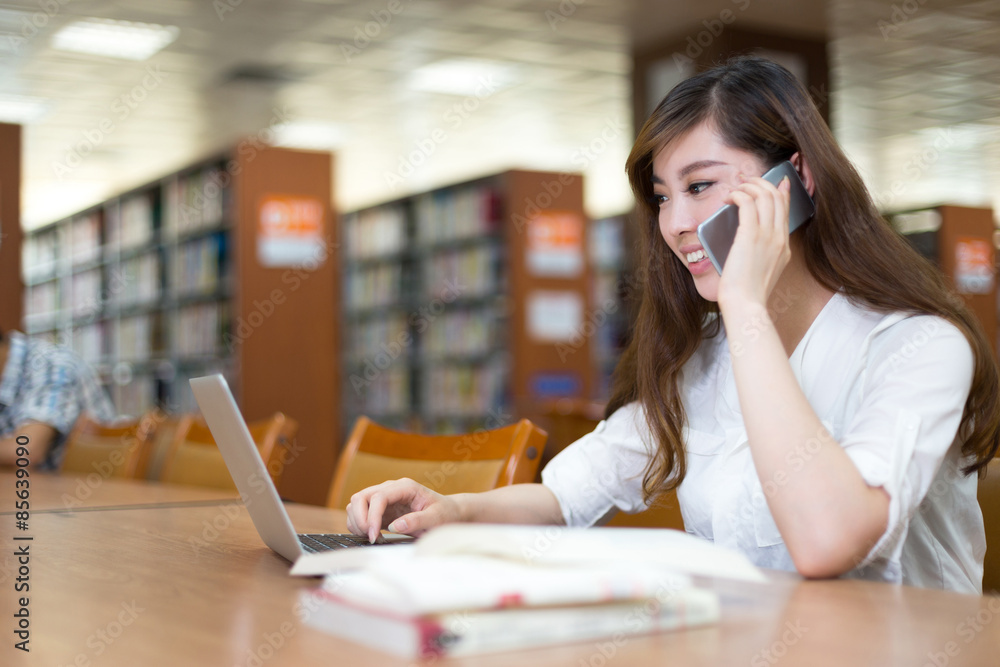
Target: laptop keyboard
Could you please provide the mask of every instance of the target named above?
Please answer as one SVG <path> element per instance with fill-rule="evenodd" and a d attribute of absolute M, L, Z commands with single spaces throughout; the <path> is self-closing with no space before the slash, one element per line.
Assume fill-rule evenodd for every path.
<path fill-rule="evenodd" d="M 370 543 L 367 537 L 346 533 L 348 534 L 297 534 L 299 541 L 305 551 L 311 553 L 317 553 L 332 550 L 352 547 L 399 543 L 400 542 L 386 542 L 378 541 L 374 545 Z"/>

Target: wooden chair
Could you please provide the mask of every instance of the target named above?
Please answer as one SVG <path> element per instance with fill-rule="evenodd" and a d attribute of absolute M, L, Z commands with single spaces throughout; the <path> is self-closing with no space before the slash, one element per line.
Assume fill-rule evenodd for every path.
<path fill-rule="evenodd" d="M 237 490 L 224 460 L 207 425 L 200 416 L 186 415 L 180 420 L 164 464 L 160 480 L 164 482 L 208 487 L 226 490 Z M 273 482 L 277 486 L 287 461 L 282 455 L 298 430 L 298 422 L 277 411 L 271 418 L 247 424 L 249 431 L 267 468 Z"/>
<path fill-rule="evenodd" d="M 596 402 L 578 399 L 559 399 L 546 406 L 546 423 L 553 433 L 558 433 L 559 439 L 551 442 L 544 455 L 546 463 L 563 449 L 594 430 L 602 419 L 604 406 Z M 675 491 L 669 491 L 656 498 L 649 509 L 635 514 L 617 513 L 605 524 L 610 526 L 653 527 L 672 528 L 684 531 L 683 521 Z"/>
<path fill-rule="evenodd" d="M 389 480 L 408 477 L 442 494 L 485 491 L 502 486 L 533 481 L 547 436 L 545 432 L 526 419 L 502 428 L 452 435 L 423 435 L 400 432 L 383 427 L 363 416 L 358 418 L 338 462 L 327 506 L 344 509 L 354 493 L 369 486 Z"/>
<path fill-rule="evenodd" d="M 1000 592 L 1000 458 L 995 458 L 988 464 L 986 474 L 978 480 L 978 499 L 983 516 L 985 528 L 987 548 L 984 563 L 983 588 L 984 593 L 993 592 Z"/>
<path fill-rule="evenodd" d="M 61 472 L 83 473 L 97 473 L 103 477 L 134 478 L 141 477 L 149 446 L 149 442 L 155 431 L 156 420 L 151 412 L 139 419 L 120 423 L 108 427 L 97 422 L 88 414 L 80 415 L 68 438 L 61 466 Z"/>

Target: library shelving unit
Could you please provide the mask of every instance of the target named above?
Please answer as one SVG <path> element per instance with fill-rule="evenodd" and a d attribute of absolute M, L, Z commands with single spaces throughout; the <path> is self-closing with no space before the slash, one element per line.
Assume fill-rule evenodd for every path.
<path fill-rule="evenodd" d="M 591 314 L 590 273 L 580 175 L 515 170 L 403 198 L 343 216 L 344 400 L 345 428 L 361 413 L 387 426 L 428 433 L 459 432 L 498 427 L 520 417 L 540 418 L 547 398 L 589 396 L 594 386 L 591 349 L 594 332 L 586 325 Z"/>
<path fill-rule="evenodd" d="M 596 375 L 595 393 L 590 397 L 603 402 L 609 397 L 611 378 L 624 347 L 628 332 L 629 318 L 624 301 L 628 282 L 625 247 L 627 216 L 621 215 L 593 220 L 590 224 L 589 249 L 591 261 L 593 285 L 592 290 L 593 315 L 591 319 L 596 332 L 592 352 Z"/>
<path fill-rule="evenodd" d="M 338 404 L 337 333 L 330 301 L 337 298 L 336 219 L 331 206 L 332 158 L 331 154 L 258 147 L 221 154 L 24 235 L 22 263 L 25 287 L 23 327 L 26 333 L 69 346 L 97 369 L 120 413 L 137 415 L 157 405 L 173 412 L 197 412 L 188 379 L 219 371 L 227 377 L 247 421 L 263 418 L 279 410 L 300 422 L 298 442 L 307 446 L 287 464 L 282 476 L 282 494 L 295 500 L 322 504 L 332 473 L 340 424 L 334 405 Z"/>
<path fill-rule="evenodd" d="M 994 353 L 998 348 L 997 336 L 998 324 L 996 243 L 998 234 L 992 209 L 952 205 L 940 205 L 923 209 L 893 212 L 885 216 L 896 230 L 905 236 L 921 254 L 937 264 L 959 294 L 979 319 L 989 340 L 994 341 Z"/>

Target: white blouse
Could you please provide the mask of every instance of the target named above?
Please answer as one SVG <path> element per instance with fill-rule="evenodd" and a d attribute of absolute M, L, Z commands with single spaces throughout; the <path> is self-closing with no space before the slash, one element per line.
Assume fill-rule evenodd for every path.
<path fill-rule="evenodd" d="M 804 394 L 834 440 L 846 451 L 869 486 L 883 488 L 890 497 L 888 528 L 860 565 L 845 576 L 980 594 L 986 544 L 982 516 L 977 500 L 977 477 L 962 475 L 963 459 L 956 433 L 972 381 L 973 355 L 969 344 L 957 327 L 938 317 L 877 313 L 854 304 L 838 292 L 821 310 L 789 360 Z M 794 571 L 794 565 L 771 515 L 753 463 L 742 418 L 725 332 L 704 342 L 684 368 L 681 391 L 687 417 L 685 435 L 688 471 L 677 492 L 686 531 L 747 555 L 759 567 Z M 644 510 L 641 483 L 653 442 L 639 403 L 624 406 L 554 458 L 542 473 L 543 482 L 558 497 L 567 526 L 591 526 L 618 510 L 632 513 Z M 802 469 L 822 443 L 817 438 L 786 459 L 789 476 Z"/>

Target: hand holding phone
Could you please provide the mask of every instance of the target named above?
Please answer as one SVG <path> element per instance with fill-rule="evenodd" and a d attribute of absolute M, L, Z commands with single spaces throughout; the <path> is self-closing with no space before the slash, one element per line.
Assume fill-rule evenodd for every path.
<path fill-rule="evenodd" d="M 738 208 L 734 203 L 722 207 L 698 226 L 697 235 L 710 260 L 720 275 L 733 243 L 739 223 Z M 788 161 L 783 161 L 762 175 L 764 179 L 776 186 L 787 176 L 789 180 L 790 189 L 789 210 L 789 233 L 793 231 L 811 218 L 815 212 L 815 205 L 801 181 L 793 165 Z"/>

